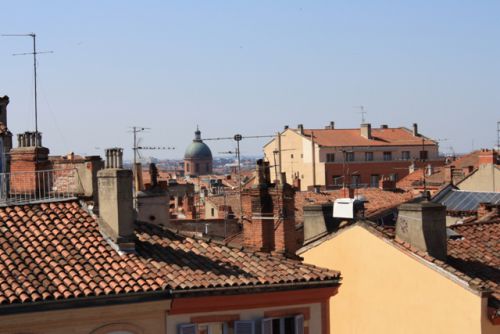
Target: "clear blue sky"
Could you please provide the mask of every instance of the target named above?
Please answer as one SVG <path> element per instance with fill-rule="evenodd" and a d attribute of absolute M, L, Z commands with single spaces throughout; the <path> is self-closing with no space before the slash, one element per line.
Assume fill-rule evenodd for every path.
<path fill-rule="evenodd" d="M 159 157 L 182 157 L 198 123 L 204 137 L 273 134 L 287 124 L 294 127 L 300 122 L 309 127 L 321 127 L 334 120 L 337 127 L 359 127 L 360 116 L 354 106 L 364 105 L 368 113 L 365 118 L 374 125 L 408 126 L 417 121 L 423 134 L 446 140 L 441 143 L 442 151 L 466 152 L 472 148 L 491 147 L 496 143 L 496 123 L 500 118 L 500 0 L 459 1 L 291 1 L 280 1 L 1 1 L 0 33 L 37 32 L 39 50 L 53 50 L 55 54 L 39 55 L 39 122 L 45 145 L 55 154 L 68 153 L 95 154 L 110 146 L 127 147 L 129 158 L 132 136 L 127 132 L 128 126 L 137 125 L 153 128 L 143 139 L 143 145 L 176 146 L 175 152 L 151 152 Z M 29 38 L 0 38 L 0 95 L 10 95 L 9 128 L 15 133 L 33 128 L 32 60 L 29 56 L 13 57 L 10 53 L 31 51 Z M 242 141 L 242 153 L 259 154 L 265 140 Z M 213 153 L 234 149 L 231 142 L 210 142 Z"/>

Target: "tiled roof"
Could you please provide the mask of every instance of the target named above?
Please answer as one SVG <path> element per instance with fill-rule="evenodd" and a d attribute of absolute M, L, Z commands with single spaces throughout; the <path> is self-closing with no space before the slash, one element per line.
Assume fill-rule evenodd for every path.
<path fill-rule="evenodd" d="M 480 279 L 487 287 L 493 291 L 493 297 L 500 302 L 500 220 L 495 221 L 457 225 L 450 227 L 463 238 L 452 239 L 448 241 L 448 263 L 455 268 L 466 274 L 474 280 Z"/>
<path fill-rule="evenodd" d="M 381 128 L 371 128 L 372 139 L 368 139 L 362 136 L 359 129 L 304 129 L 304 134 L 310 136 L 313 131 L 315 139 L 314 140 L 318 145 L 330 147 L 335 146 L 411 146 L 416 145 L 421 146 L 423 138 L 426 145 L 435 145 L 435 142 L 425 137 L 417 137 L 413 136 L 412 131 L 402 127 L 400 128 L 389 128 L 385 129 Z"/>
<path fill-rule="evenodd" d="M 338 272 L 309 265 L 277 255 L 250 252 L 207 241 L 184 237 L 152 225 L 141 224 L 136 227 L 136 253 L 120 253 L 110 246 L 100 233 L 97 221 L 76 202 L 66 202 L 4 208 L 0 208 L 0 305 L 22 304 L 52 300 L 68 300 L 91 296 L 99 296 L 174 290 L 192 290 L 217 287 L 256 287 L 284 283 L 307 284 L 324 281 L 327 285 L 340 277 Z"/>
<path fill-rule="evenodd" d="M 365 216 L 369 218 L 376 216 L 385 211 L 395 207 L 412 199 L 413 195 L 408 192 L 395 192 L 382 190 L 378 188 L 360 188 L 355 191 L 355 196 L 362 195 L 369 201 L 365 205 Z M 296 192 L 295 199 L 295 204 L 296 210 L 295 215 L 298 223 L 303 223 L 303 207 L 307 205 L 318 204 L 330 202 L 334 202 L 338 198 L 344 198 L 348 196 L 343 190 L 335 190 L 317 193 L 309 191 Z"/>

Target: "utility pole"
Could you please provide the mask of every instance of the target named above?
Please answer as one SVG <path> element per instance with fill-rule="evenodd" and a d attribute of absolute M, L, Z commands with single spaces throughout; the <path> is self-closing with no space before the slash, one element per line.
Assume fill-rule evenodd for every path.
<path fill-rule="evenodd" d="M 2 36 L 7 37 L 31 37 L 33 42 L 33 51 L 25 53 L 17 53 L 12 55 L 14 56 L 29 55 L 33 55 L 33 60 L 34 82 L 34 101 L 35 123 L 35 134 L 36 132 L 35 141 L 35 146 L 39 146 L 38 139 L 38 119 L 37 96 L 37 54 L 53 53 L 53 51 L 37 51 L 36 46 L 36 33 L 30 33 L 28 34 L 2 34 Z"/>

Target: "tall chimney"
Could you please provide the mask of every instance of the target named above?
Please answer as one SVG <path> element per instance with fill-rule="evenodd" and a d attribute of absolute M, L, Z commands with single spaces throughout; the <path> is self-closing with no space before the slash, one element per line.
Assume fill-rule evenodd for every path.
<path fill-rule="evenodd" d="M 2 123 L 6 128 L 7 126 L 7 105 L 8 105 L 10 101 L 8 96 L 3 96 L 5 97 L 0 97 L 0 123 Z"/>
<path fill-rule="evenodd" d="M 418 135 L 419 137 L 418 129 L 418 125 L 417 123 L 413 123 L 413 136 L 417 137 Z"/>
<path fill-rule="evenodd" d="M 326 126 L 325 129 L 331 129 L 331 130 L 335 129 L 335 122 L 331 121 L 330 121 L 329 125 Z"/>
<path fill-rule="evenodd" d="M 297 125 L 300 134 L 303 135 L 304 133 L 304 128 L 303 124 L 298 124 L 298 127 Z"/>
<path fill-rule="evenodd" d="M 246 189 L 242 194 L 243 213 L 245 212 L 245 218 L 243 222 L 243 242 L 244 246 L 250 249 L 264 251 L 274 251 L 292 255 L 296 251 L 297 247 L 295 228 L 295 212 L 294 189 L 288 184 L 278 185 L 274 187 L 262 187 L 262 184 L 257 183 L 250 189 Z M 261 175 L 260 178 L 266 178 Z"/>
<path fill-rule="evenodd" d="M 134 218 L 132 187 L 133 174 L 131 170 L 123 169 L 122 163 L 123 159 L 123 149 L 119 148 L 106 149 L 106 167 L 97 173 L 98 181 L 98 201 L 100 221 L 100 228 L 104 235 L 108 237 L 123 251 L 132 251 L 134 248 L 134 241 L 135 237 L 134 232 Z"/>
<path fill-rule="evenodd" d="M 51 169 L 51 164 L 48 158 L 49 153 L 49 149 L 41 146 L 41 133 L 30 132 L 26 132 L 18 135 L 18 147 L 10 150 L 10 171 L 13 173 L 10 180 L 10 185 L 11 191 L 18 192 L 31 193 L 35 194 L 47 186 L 37 172 Z"/>
<path fill-rule="evenodd" d="M 425 201 L 418 203 L 407 203 L 399 206 L 399 212 L 396 227 L 396 238 L 400 240 L 408 243 L 419 250 L 423 251 L 436 258 L 445 261 L 447 256 L 446 208 L 447 207 L 440 204 Z"/>
<path fill-rule="evenodd" d="M 369 139 L 372 139 L 371 128 L 371 124 L 369 123 L 363 123 L 365 124 L 361 124 L 360 132 L 362 137 Z"/>

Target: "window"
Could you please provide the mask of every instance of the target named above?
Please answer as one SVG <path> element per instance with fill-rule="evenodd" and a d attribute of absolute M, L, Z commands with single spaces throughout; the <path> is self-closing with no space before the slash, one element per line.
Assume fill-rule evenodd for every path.
<path fill-rule="evenodd" d="M 334 162 L 335 160 L 335 154 L 333 153 L 328 153 L 327 152 L 326 157 L 327 162 Z"/>
<path fill-rule="evenodd" d="M 228 324 L 228 322 L 219 322 L 182 324 L 178 328 L 178 334 L 255 334 L 255 321 L 249 321 L 236 320 L 234 323 L 234 328 L 231 328 Z M 279 331 L 275 333 L 281 333 Z"/>
<path fill-rule="evenodd" d="M 427 160 L 428 158 L 428 151 L 424 150 L 422 151 L 420 151 L 420 159 L 423 160 Z"/>
<path fill-rule="evenodd" d="M 211 208 L 211 216 L 214 217 L 215 215 L 215 209 L 213 208 Z"/>
<path fill-rule="evenodd" d="M 355 159 L 354 152 L 345 152 L 345 157 L 346 161 L 354 161 Z"/>
<path fill-rule="evenodd" d="M 410 160 L 410 151 L 402 151 L 401 154 L 401 159 L 404 160 Z"/>
<path fill-rule="evenodd" d="M 206 172 L 209 172 L 210 168 L 209 167 L 209 163 L 206 163 Z"/>
<path fill-rule="evenodd" d="M 360 180 L 360 175 L 352 175 L 351 178 L 351 186 L 355 188 L 357 188 L 359 186 Z"/>
<path fill-rule="evenodd" d="M 384 161 L 388 161 L 392 160 L 392 152 L 388 151 L 384 152 L 383 153 L 383 159 Z"/>
<path fill-rule="evenodd" d="M 338 175 L 333 175 L 332 177 L 332 181 L 333 185 L 342 185 L 342 176 Z"/>
<path fill-rule="evenodd" d="M 298 315 L 296 316 L 285 317 L 279 318 L 266 318 L 262 319 L 261 326 L 261 334 L 304 334 L 304 315 Z"/>
<path fill-rule="evenodd" d="M 195 173 L 199 173 L 200 169 L 199 163 L 195 163 Z"/>
<path fill-rule="evenodd" d="M 290 156 L 292 160 L 294 157 L 294 155 L 292 154 Z"/>
<path fill-rule="evenodd" d="M 365 152 L 365 161 L 373 161 L 373 152 Z"/>
<path fill-rule="evenodd" d="M 370 177 L 370 186 L 373 187 L 377 187 L 379 186 L 379 182 L 380 176 L 377 174 L 372 174 Z"/>

